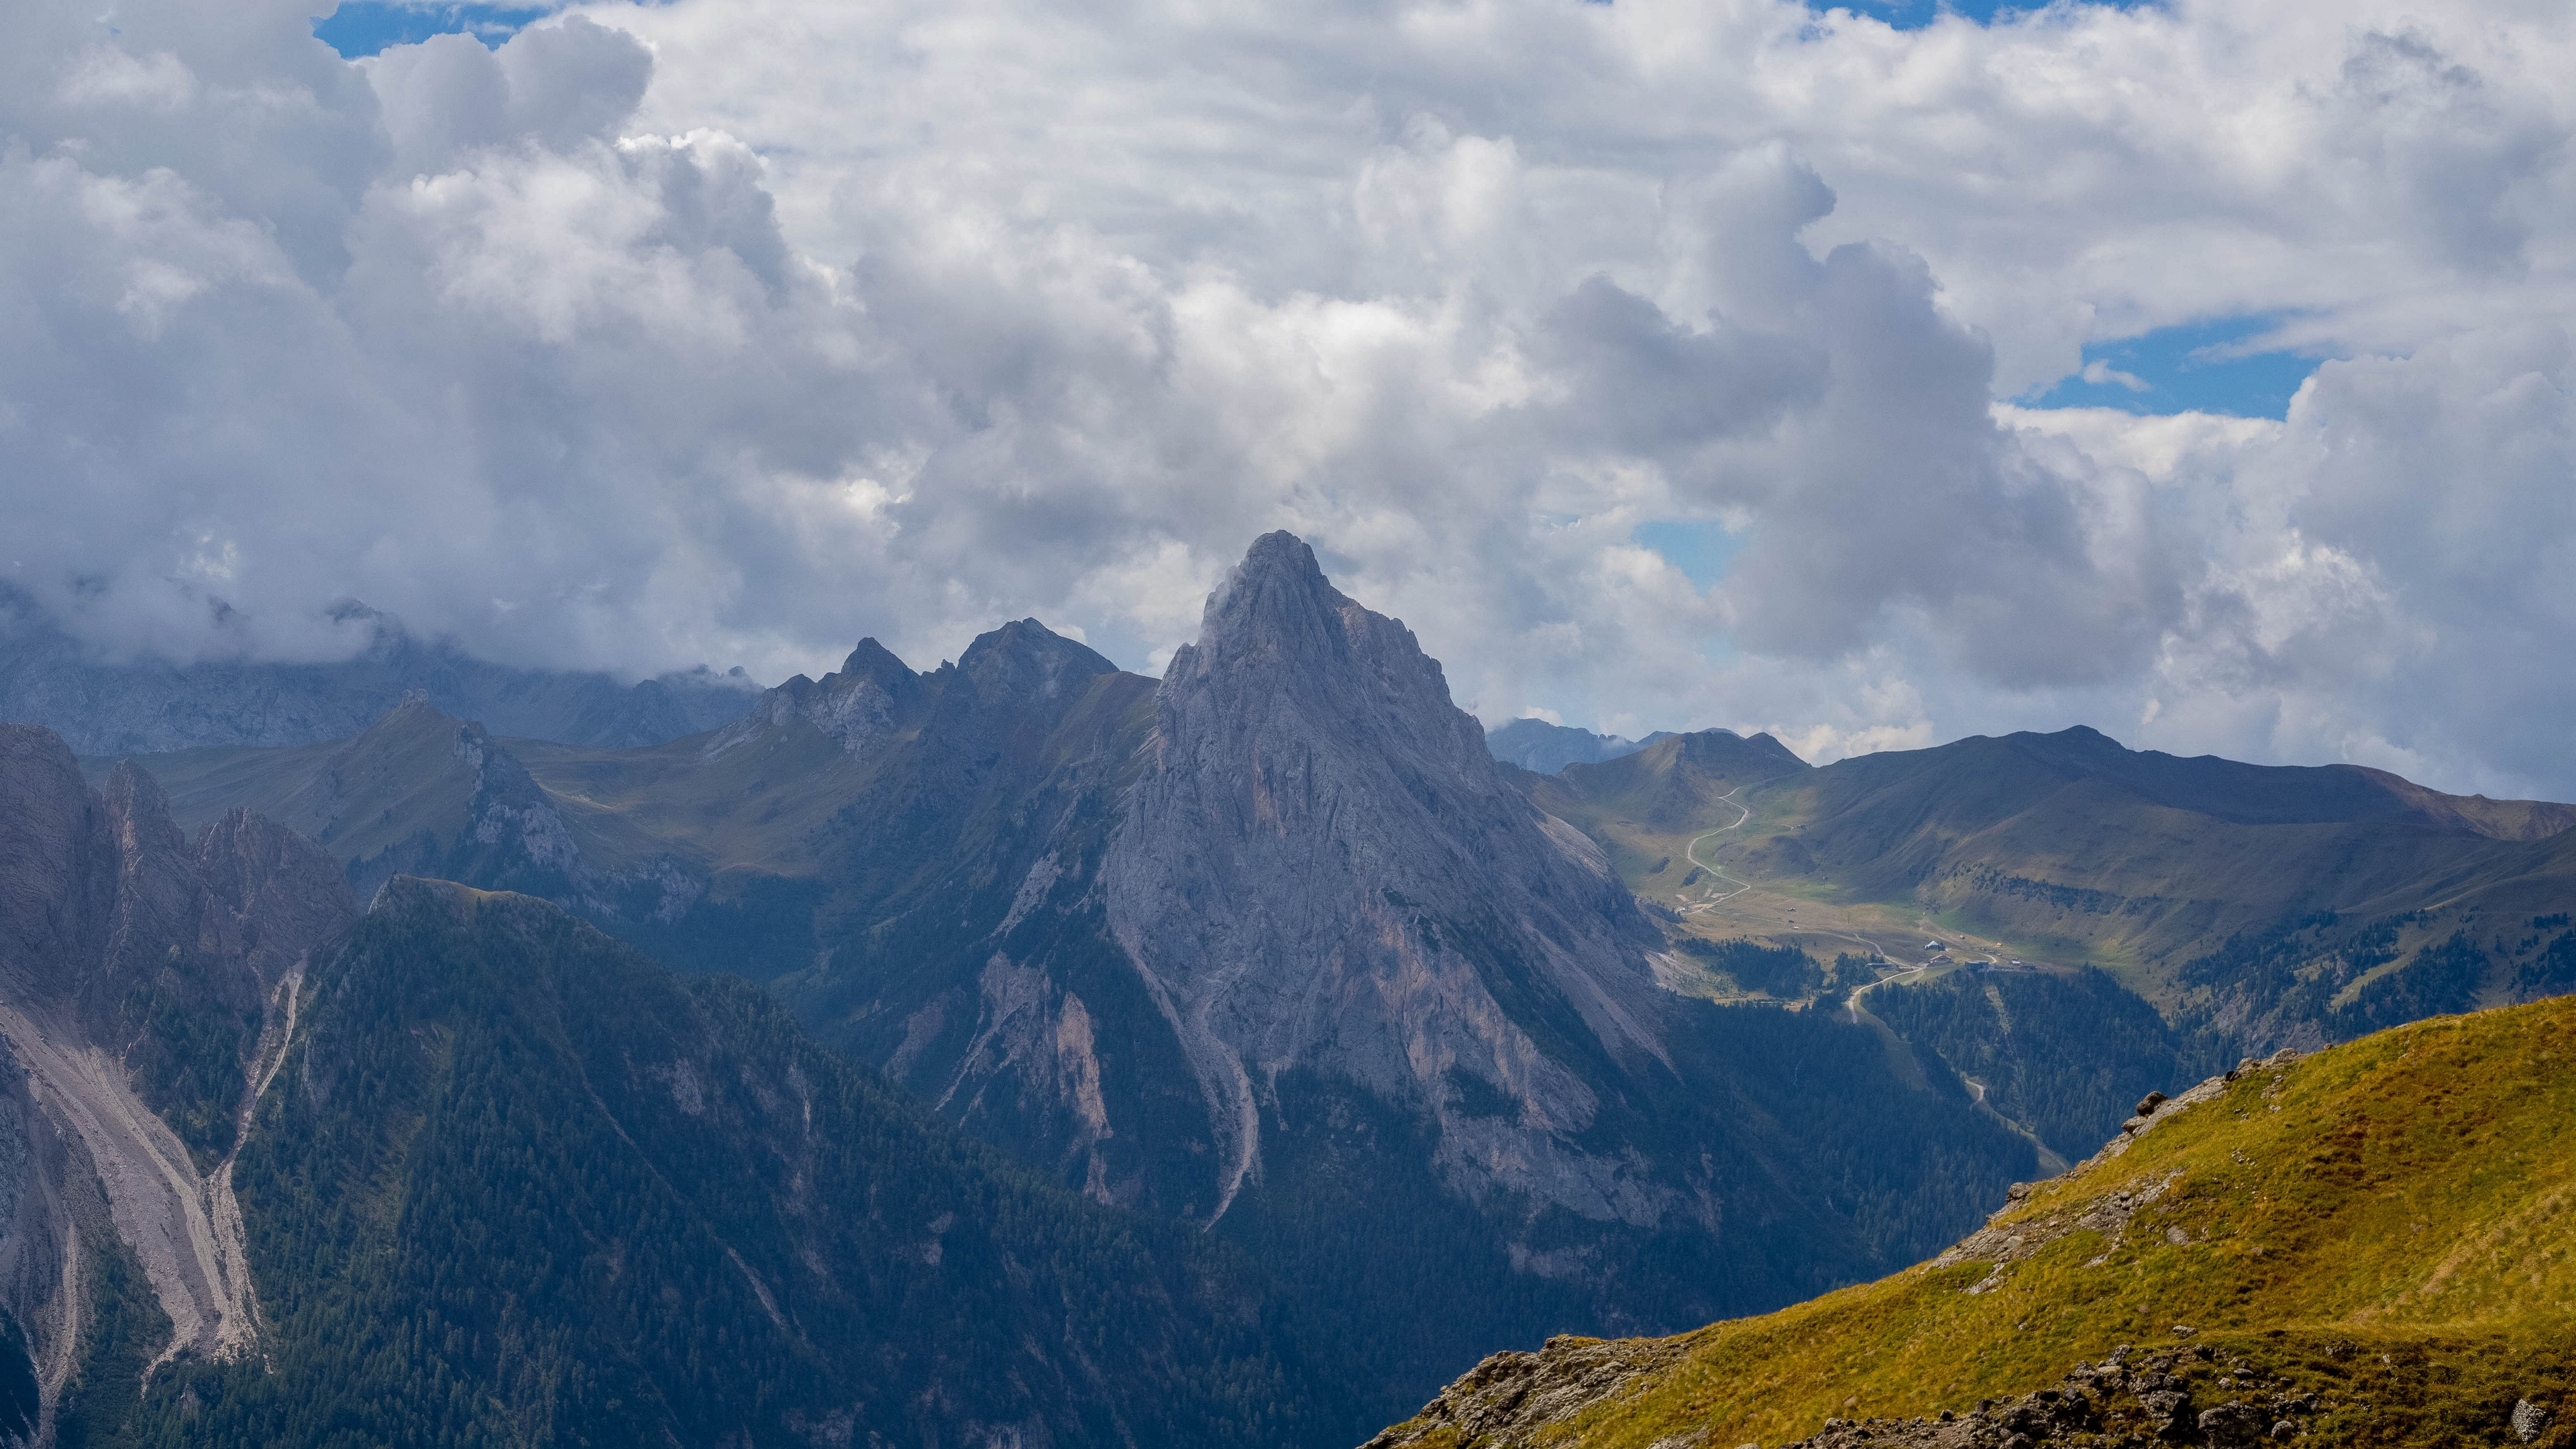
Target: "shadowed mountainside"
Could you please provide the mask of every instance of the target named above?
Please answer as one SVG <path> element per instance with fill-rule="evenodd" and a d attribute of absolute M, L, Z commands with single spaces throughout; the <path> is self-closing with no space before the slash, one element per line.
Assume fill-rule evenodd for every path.
<path fill-rule="evenodd" d="M 734 980 L 684 981 L 539 900 L 397 876 L 342 945 L 314 967 L 296 1037 L 239 1162 L 240 1196 L 269 1332 L 258 1363 L 186 1363 L 154 1379 L 117 1442 L 250 1446 L 598 1443 L 1146 1446 L 1323 1444 L 1351 1434 L 1351 1396 L 1335 1349 L 1242 1258 L 1197 1234 L 1118 1213 L 1043 1184 L 807 1039 L 761 992 Z"/>
<path fill-rule="evenodd" d="M 220 1363 L 255 1351 L 260 1322 L 232 1182 L 243 1120 L 284 1044 L 280 1024 L 311 956 L 355 914 L 339 870 L 299 838 L 248 812 L 230 811 L 189 839 L 176 827 L 152 778 L 127 765 L 90 790 L 60 737 L 38 727 L 0 724 L 0 1027 L 13 1066 L 0 1107 L 0 1434 L 82 1443 L 115 1422 L 147 1367 L 178 1358 Z"/>

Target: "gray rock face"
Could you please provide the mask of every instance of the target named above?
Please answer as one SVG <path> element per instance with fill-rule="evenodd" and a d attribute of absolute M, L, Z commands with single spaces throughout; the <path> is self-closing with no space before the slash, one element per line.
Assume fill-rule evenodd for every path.
<path fill-rule="evenodd" d="M 841 668 L 818 682 L 800 674 L 762 695 L 747 715 L 724 728 L 702 751 L 710 759 L 759 737 L 763 731 L 801 718 L 839 742 L 852 756 L 869 756 L 897 730 L 897 722 L 920 693 L 920 678 L 873 639 L 865 639 L 854 649 Z"/>
<path fill-rule="evenodd" d="M 1161 687 L 1149 762 L 1102 872 L 1110 926 L 1180 1036 L 1218 1129 L 1216 1210 L 1220 1215 L 1259 1166 L 1262 1109 L 1283 1070 L 1314 1069 L 1437 1119 L 1442 1177 L 1473 1200 L 1502 1188 L 1599 1220 L 1654 1221 L 1665 1196 L 1628 1175 L 1623 1161 L 1575 1145 L 1596 1114 L 1595 1092 L 1497 999 L 1496 972 L 1525 972 L 1531 997 L 1565 1013 L 1549 1026 L 1579 1032 L 1615 1059 L 1661 1055 L 1647 948 L 1660 940 L 1587 841 L 1534 808 L 1497 770 L 1475 721 L 1451 703 L 1442 673 L 1399 622 L 1368 611 L 1331 588 L 1303 542 L 1279 532 L 1262 538 L 1207 607 L 1200 641 L 1177 652 Z"/>
<path fill-rule="evenodd" d="M 257 1322 L 229 1170 L 248 1108 L 284 1046 L 303 962 L 355 918 L 350 893 L 333 863 L 295 836 L 249 813 L 234 810 L 188 841 L 151 776 L 122 764 L 93 792 L 61 738 L 42 728 L 0 724 L 0 1030 L 12 1062 L 0 1091 L 0 1305 L 26 1330 L 43 1425 L 78 1364 L 96 1237 L 104 1231 L 133 1256 L 174 1330 L 163 1353 L 224 1358 L 249 1350 Z"/>
<path fill-rule="evenodd" d="M 759 687 L 738 669 L 720 675 L 702 668 L 629 685 L 600 673 L 533 670 L 493 664 L 411 638 L 393 618 L 353 604 L 340 617 L 371 630 L 370 643 L 349 660 L 324 664 L 276 664 L 224 659 L 180 665 L 157 659 L 106 660 L 90 654 L 23 597 L 0 586 L 0 718 L 40 724 L 59 732 L 82 756 L 145 754 L 214 746 L 310 744 L 355 735 L 413 691 L 421 691 L 447 713 L 486 724 L 495 734 L 612 748 L 649 744 L 717 727 L 740 716 L 756 699 Z"/>

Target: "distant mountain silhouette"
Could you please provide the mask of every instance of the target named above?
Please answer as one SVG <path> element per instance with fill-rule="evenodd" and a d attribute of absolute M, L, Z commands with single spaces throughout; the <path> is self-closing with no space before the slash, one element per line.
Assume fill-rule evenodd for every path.
<path fill-rule="evenodd" d="M 390 616 L 350 602 L 335 617 L 368 630 L 369 643 L 353 657 L 337 663 L 285 664 L 220 659 L 180 664 L 149 658 L 105 660 L 85 649 L 24 596 L 0 584 L 0 719 L 46 725 L 84 756 L 140 754 L 237 745 L 300 745 L 345 738 L 367 727 L 409 694 L 420 693 L 444 712 L 483 724 L 498 734 L 610 747 L 648 745 L 737 719 L 757 696 L 759 687 L 738 669 L 724 675 L 700 668 L 628 685 L 600 673 L 530 670 L 475 660 L 449 646 L 418 641 Z"/>
<path fill-rule="evenodd" d="M 1627 754 L 1672 736 L 1670 731 L 1659 731 L 1637 741 L 1531 718 L 1518 719 L 1487 733 L 1488 748 L 1496 759 L 1539 774 L 1552 774 L 1570 764 L 1598 762 Z"/>

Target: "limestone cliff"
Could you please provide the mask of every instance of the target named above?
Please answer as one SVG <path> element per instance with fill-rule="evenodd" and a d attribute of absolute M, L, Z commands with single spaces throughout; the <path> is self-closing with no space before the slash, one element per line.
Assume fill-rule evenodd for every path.
<path fill-rule="evenodd" d="M 1277 532 L 1263 538 L 1207 606 L 1200 641 L 1177 652 L 1160 689 L 1150 756 L 1102 873 L 1110 925 L 1183 1042 L 1219 1133 L 1213 1213 L 1221 1216 L 1261 1162 L 1261 1116 L 1282 1072 L 1303 1068 L 1347 1082 L 1436 1122 L 1441 1177 L 1470 1200 L 1513 1191 L 1593 1219 L 1652 1224 L 1669 1193 L 1637 1179 L 1630 1154 L 1579 1144 L 1597 1116 L 1598 1091 L 1542 1037 L 1575 1032 L 1589 1052 L 1632 1065 L 1664 1057 L 1656 989 L 1643 956 L 1659 939 L 1586 841 L 1532 806 L 1498 771 L 1475 721 L 1451 702 L 1442 672 L 1399 621 L 1368 611 L 1330 587 L 1304 542 Z"/>

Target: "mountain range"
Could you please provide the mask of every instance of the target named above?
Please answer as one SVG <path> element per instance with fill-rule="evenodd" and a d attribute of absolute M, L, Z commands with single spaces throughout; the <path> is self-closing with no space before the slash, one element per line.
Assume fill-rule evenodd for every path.
<path fill-rule="evenodd" d="M 10 886 L 6 1033 L 25 1070 L 22 1239 L 0 1239 L 0 1263 L 53 1263 L 0 1295 L 27 1365 L 20 1419 L 61 1442 L 779 1443 L 1350 1444 L 1495 1348 L 1567 1333 L 1657 1334 L 1775 1308 L 1910 1265 L 1968 1233 L 2006 1190 L 2089 1153 L 2146 1090 L 2178 1090 L 2224 1061 L 2576 987 L 2568 806 L 2452 797 L 2349 766 L 2290 771 L 2129 751 L 2086 729 L 1809 765 L 1768 735 L 1698 730 L 1535 771 L 1536 730 L 1482 731 L 1405 626 L 1342 595 L 1293 535 L 1258 539 L 1158 681 L 1022 619 L 925 672 L 864 639 L 833 674 L 750 692 L 690 733 L 547 739 L 412 688 L 337 736 L 73 754 L 51 730 L 12 726 L 0 778 L 32 804 L 0 819 Z"/>
<path fill-rule="evenodd" d="M 0 720 L 46 725 L 85 755 L 137 754 L 232 745 L 301 745 L 348 737 L 364 728 L 409 694 L 418 691 L 442 708 L 510 735 L 614 747 L 652 743 L 711 728 L 740 716 L 760 690 L 739 668 L 720 674 L 704 667 L 629 684 L 605 674 L 520 668 L 481 661 L 447 644 L 417 640 L 391 615 L 347 601 L 329 615 L 335 625 L 364 636 L 357 652 L 339 661 L 295 664 L 222 658 L 176 663 L 146 655 L 113 659 L 85 646 L 26 595 L 0 582 Z"/>
<path fill-rule="evenodd" d="M 1488 749 L 1495 759 L 1535 773 L 1554 774 L 1569 764 L 1590 763 L 1621 757 L 1673 736 L 1671 731 L 1657 731 L 1638 741 L 1563 725 L 1536 718 L 1520 718 L 1486 733 Z"/>
<path fill-rule="evenodd" d="M 339 870 L 294 835 L 242 811 L 183 836 L 147 775 L 122 767 L 92 790 L 50 731 L 0 726 L 0 1028 L 15 1059 L 0 1126 L 0 1439 L 59 1444 L 1058 1443 L 1325 1442 L 1359 1424 L 1338 1352 L 1247 1260 L 1199 1234 L 1106 1210 L 1005 1161 L 799 1031 L 772 1000 L 738 980 L 685 981 L 543 901 L 404 876 L 389 880 L 360 917 Z"/>
<path fill-rule="evenodd" d="M 2269 767 L 2129 750 L 2082 727 L 1863 756 L 1812 769 L 1768 738 L 1713 731 L 1679 737 L 1616 760 L 1520 779 L 1537 805 L 1585 830 L 1639 895 L 1673 913 L 1679 947 L 1703 965 L 1727 953 L 1758 968 L 1747 942 L 1852 963 L 1841 981 L 1810 972 L 1773 991 L 1743 972 L 1713 979 L 1715 995 L 1826 996 L 1942 1058 L 2055 1155 L 2071 1161 L 2118 1122 L 2139 1091 L 2170 1088 L 2242 1056 L 2316 1047 L 2409 1020 L 2576 990 L 2576 806 L 2443 795 L 2384 772 L 2351 766 Z"/>
<path fill-rule="evenodd" d="M 866 1060 L 954 1123 L 1097 1201 L 1204 1228 L 1283 1270 L 1346 1324 L 1368 1367 L 1364 1399 L 1390 1413 L 1486 1346 L 1568 1323 L 1645 1330 L 1786 1300 L 1924 1251 L 2032 1162 L 2029 1146 L 1974 1106 L 1966 1087 L 1822 1016 L 1720 1006 L 1663 986 L 1664 934 L 1583 836 L 1531 805 L 1406 629 L 1333 591 L 1301 541 L 1277 534 L 1257 542 L 1160 682 L 1120 672 L 1095 653 L 1026 619 L 982 636 L 951 665 L 917 674 L 870 640 L 824 680 L 791 679 L 722 730 L 633 750 L 601 750 L 500 738 L 415 696 L 350 741 L 296 748 L 201 750 L 149 759 L 184 821 L 249 806 L 316 840 L 362 891 L 407 873 L 547 897 L 671 964 L 760 981 L 823 1039 Z"/>

